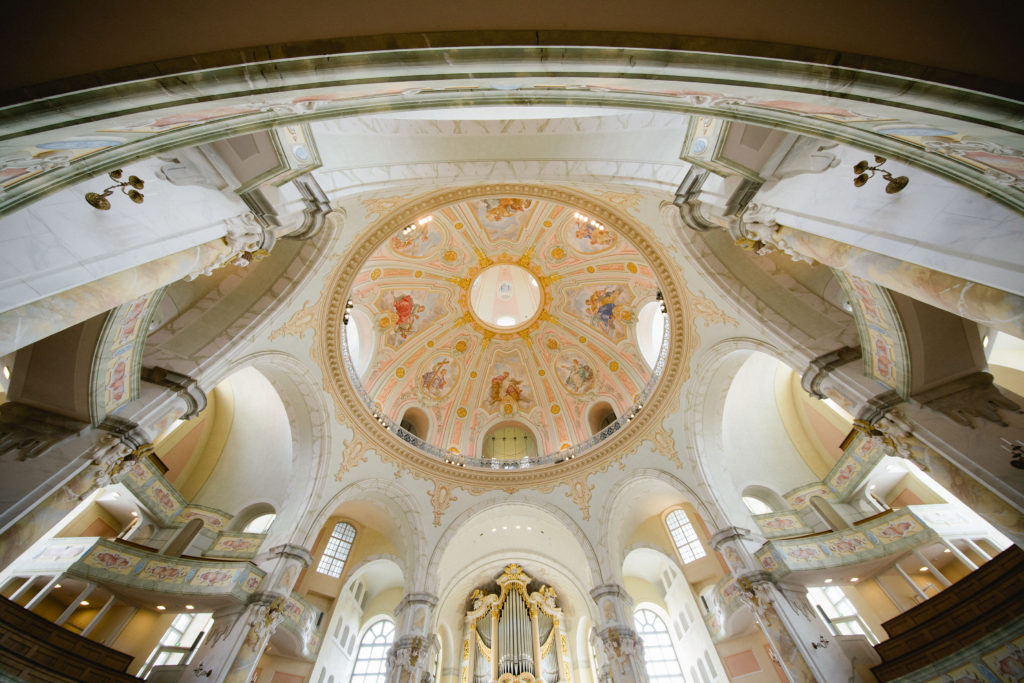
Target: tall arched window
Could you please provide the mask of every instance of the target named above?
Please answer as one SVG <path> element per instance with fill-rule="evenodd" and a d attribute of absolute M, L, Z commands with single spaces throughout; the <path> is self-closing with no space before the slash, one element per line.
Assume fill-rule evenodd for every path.
<path fill-rule="evenodd" d="M 359 645 L 351 679 L 351 683 L 384 683 L 386 677 L 387 655 L 393 641 L 395 629 L 394 623 L 389 619 L 385 618 L 376 622 L 365 632 Z"/>
<path fill-rule="evenodd" d="M 666 525 L 671 536 L 684 563 L 689 563 L 706 555 L 705 551 L 692 524 L 683 510 L 676 509 L 666 516 Z"/>
<path fill-rule="evenodd" d="M 335 578 L 339 577 L 343 571 L 344 565 L 352 546 L 355 536 L 355 529 L 349 524 L 341 522 L 336 524 L 330 538 L 318 564 L 317 568 L 318 572 Z"/>
<path fill-rule="evenodd" d="M 645 664 L 649 681 L 683 681 L 683 675 L 672 640 L 664 621 L 652 610 L 641 608 L 634 612 L 635 627 L 642 640 Z"/>

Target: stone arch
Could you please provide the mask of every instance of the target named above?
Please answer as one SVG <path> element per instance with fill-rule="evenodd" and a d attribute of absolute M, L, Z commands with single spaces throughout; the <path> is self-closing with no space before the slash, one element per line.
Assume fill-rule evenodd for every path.
<path fill-rule="evenodd" d="M 724 469 L 712 460 L 724 452 L 720 419 L 728 393 L 736 374 L 752 353 L 757 352 L 773 357 L 793 367 L 792 359 L 768 342 L 750 338 L 730 338 L 717 343 L 699 357 L 691 383 L 693 391 L 687 394 L 684 414 L 686 418 L 685 432 L 689 438 L 689 447 L 694 455 L 702 491 L 714 508 L 722 512 L 716 523 L 725 524 L 730 520 L 746 520 L 749 513 L 737 494 L 732 496 L 735 500 L 722 498 L 722 492 L 735 491 L 735 486 Z"/>
<path fill-rule="evenodd" d="M 267 547 L 280 543 L 298 543 L 297 531 L 315 513 L 311 508 L 312 502 L 318 498 L 329 477 L 328 467 L 331 448 L 331 432 L 329 426 L 329 412 L 325 399 L 306 366 L 290 355 L 282 352 L 264 352 L 243 357 L 230 365 L 220 374 L 225 377 L 244 367 L 254 367 L 272 383 L 285 408 L 291 428 L 293 460 L 287 488 L 287 499 L 297 504 L 276 511 L 278 516 L 265 543 Z"/>
<path fill-rule="evenodd" d="M 622 581 L 621 567 L 627 553 L 626 541 L 634 527 L 626 527 L 627 520 L 639 522 L 654 514 L 660 514 L 667 505 L 655 511 L 651 511 L 639 519 L 633 520 L 629 514 L 630 510 L 637 507 L 637 498 L 630 499 L 629 494 L 631 488 L 644 482 L 658 482 L 665 485 L 677 496 L 677 500 L 669 505 L 685 502 L 691 503 L 704 520 L 709 532 L 713 534 L 716 527 L 723 525 L 723 519 L 694 488 L 674 475 L 658 469 L 638 469 L 617 483 L 610 493 L 599 521 L 599 527 L 604 535 L 604 546 L 608 554 L 607 562 L 614 571 L 614 581 Z"/>
<path fill-rule="evenodd" d="M 405 573 L 407 590 L 414 590 L 421 585 L 428 568 L 424 558 L 426 537 L 420 521 L 426 518 L 426 513 L 418 507 L 415 500 L 410 493 L 394 482 L 381 479 L 365 479 L 344 487 L 326 500 L 317 511 L 311 510 L 301 542 L 305 547 L 312 547 L 320 531 L 334 514 L 338 507 L 348 502 L 363 501 L 377 505 L 390 512 L 398 537 L 391 540 L 399 550 L 403 560 L 399 564 Z"/>
<path fill-rule="evenodd" d="M 492 499 L 482 501 L 460 513 L 445 529 L 435 546 L 429 558 L 428 566 L 437 567 L 445 554 L 454 536 L 467 524 L 490 510 L 509 505 L 516 505 L 536 509 L 551 517 L 573 536 L 586 559 L 588 572 L 593 586 L 602 583 L 604 575 L 592 542 L 575 520 L 562 509 L 549 503 L 534 501 L 528 501 L 514 496 L 505 500 L 497 501 Z M 427 590 L 436 590 L 437 586 L 432 584 Z M 434 576 L 435 581 L 440 577 Z"/>

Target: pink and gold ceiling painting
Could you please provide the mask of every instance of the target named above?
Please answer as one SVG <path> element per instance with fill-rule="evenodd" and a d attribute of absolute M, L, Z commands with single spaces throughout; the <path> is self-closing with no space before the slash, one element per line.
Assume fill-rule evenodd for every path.
<path fill-rule="evenodd" d="M 374 396 L 375 409 L 396 423 L 412 405 L 429 413 L 430 433 L 421 436 L 435 452 L 480 458 L 480 437 L 496 426 L 518 426 L 528 429 L 536 439 L 538 454 L 550 454 L 592 438 L 586 414 L 599 401 L 611 405 L 618 416 L 628 415 L 653 375 L 638 347 L 636 311 L 655 299 L 661 289 L 647 260 L 623 235 L 556 200 L 525 196 L 476 196 L 435 207 L 382 241 L 354 276 L 349 296 L 374 324 L 362 333 L 377 337 L 359 345 L 375 351 L 359 381 L 367 396 Z"/>

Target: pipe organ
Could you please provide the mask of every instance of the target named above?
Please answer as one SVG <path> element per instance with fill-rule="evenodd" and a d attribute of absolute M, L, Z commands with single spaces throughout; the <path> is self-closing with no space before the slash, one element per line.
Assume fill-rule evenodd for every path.
<path fill-rule="evenodd" d="M 460 683 L 572 683 L 561 609 L 557 606 L 557 594 L 553 588 L 541 584 L 531 592 L 531 583 L 536 583 L 516 564 L 509 564 L 497 581 L 499 591 L 487 593 L 478 588 L 470 595 L 471 606 L 466 615 L 466 629 L 462 652 Z"/>

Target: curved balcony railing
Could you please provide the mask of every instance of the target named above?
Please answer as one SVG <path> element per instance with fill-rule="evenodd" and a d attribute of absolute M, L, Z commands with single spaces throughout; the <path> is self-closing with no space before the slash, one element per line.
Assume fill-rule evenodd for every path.
<path fill-rule="evenodd" d="M 586 440 L 564 449 L 531 458 L 527 457 L 517 460 L 507 460 L 495 458 L 476 458 L 454 453 L 429 443 L 404 429 L 391 418 L 383 413 L 366 391 L 350 357 L 346 334 L 341 333 L 342 359 L 350 382 L 362 402 L 381 428 L 424 453 L 452 465 L 485 470 L 519 470 L 560 463 L 573 459 L 608 440 L 635 418 L 653 394 L 666 366 L 669 348 L 670 326 L 668 316 L 664 316 L 664 326 L 661 347 L 650 377 L 633 404 L 625 414 Z"/>
<path fill-rule="evenodd" d="M 118 586 L 133 589 L 199 596 L 230 596 L 244 604 L 261 583 L 265 573 L 254 565 L 244 561 L 221 561 L 162 555 L 126 544 L 95 537 L 53 538 L 30 557 L 23 557 L 3 573 L 8 576 L 44 574 L 65 574 L 85 579 L 111 588 Z"/>

